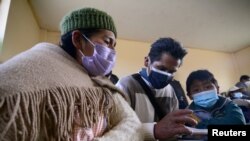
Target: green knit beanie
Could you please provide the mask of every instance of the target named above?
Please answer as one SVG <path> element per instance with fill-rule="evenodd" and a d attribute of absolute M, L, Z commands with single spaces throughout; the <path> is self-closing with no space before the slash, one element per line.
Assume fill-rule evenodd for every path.
<path fill-rule="evenodd" d="M 114 22 L 111 16 L 104 12 L 97 9 L 91 8 L 84 8 L 76 10 L 75 10 L 71 12 L 62 18 L 60 25 L 61 35 L 63 35 L 66 33 L 76 29 L 104 29 L 112 31 L 115 35 L 116 38 L 117 36 L 117 34 Z"/>

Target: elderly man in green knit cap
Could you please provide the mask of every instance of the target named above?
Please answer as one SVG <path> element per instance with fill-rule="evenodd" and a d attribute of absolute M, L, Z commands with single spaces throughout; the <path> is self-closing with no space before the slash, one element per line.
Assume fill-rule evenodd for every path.
<path fill-rule="evenodd" d="M 89 141 L 93 140 L 108 141 L 135 141 L 143 140 L 140 132 L 141 124 L 136 115 L 126 102 L 121 91 L 114 86 L 105 76 L 110 73 L 115 63 L 116 53 L 114 49 L 116 44 L 117 32 L 112 18 L 106 12 L 91 8 L 84 8 L 71 12 L 62 19 L 60 27 L 61 33 L 61 39 L 60 46 L 49 43 L 40 43 L 28 50 L 17 55 L 4 63 L 0 67 L 0 140 L 17 141 L 34 141 L 38 140 L 59 141 Z"/>

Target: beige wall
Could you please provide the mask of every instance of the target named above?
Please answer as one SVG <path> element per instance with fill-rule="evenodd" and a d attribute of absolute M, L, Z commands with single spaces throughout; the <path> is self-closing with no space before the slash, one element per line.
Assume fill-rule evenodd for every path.
<path fill-rule="evenodd" d="M 184 60 L 182 65 L 177 73 L 175 78 L 180 81 L 185 90 L 185 84 L 187 76 L 193 71 L 199 69 L 207 69 L 213 73 L 218 80 L 220 87 L 221 92 L 227 91 L 230 87 L 234 85 L 238 79 L 238 78 L 241 73 L 239 70 L 244 70 L 244 72 L 249 74 L 249 62 L 246 60 L 250 60 L 249 57 L 250 51 L 250 47 L 235 53 L 228 53 L 211 51 L 191 48 L 188 48 L 188 53 Z M 117 52 L 117 61 L 115 66 L 113 72 L 119 76 L 117 77 L 122 77 L 139 71 L 144 65 L 144 58 L 149 52 L 150 43 L 132 41 L 126 40 L 118 39 L 116 48 Z M 44 30 L 41 33 L 42 41 L 46 41 L 54 43 L 58 43 L 60 34 L 55 32 L 48 32 Z M 236 56 L 239 61 L 236 61 Z M 240 68 L 238 70 L 237 66 Z M 244 63 L 245 65 L 241 64 Z"/>
<path fill-rule="evenodd" d="M 248 48 L 245 48 L 233 54 L 234 55 L 235 63 L 236 61 L 235 65 L 237 74 L 237 80 L 235 81 L 239 81 L 240 75 L 241 75 L 245 74 L 250 75 L 250 47 L 246 47 Z"/>
<path fill-rule="evenodd" d="M 10 8 L 7 23 L 4 40 L 4 44 L 2 49 L 2 53 L 0 57 L 0 61 L 4 61 L 8 59 L 14 55 L 30 48 L 35 44 L 39 42 L 40 38 L 40 29 L 33 15 L 33 13 L 27 1 L 28 0 L 12 0 L 10 6 Z"/>
<path fill-rule="evenodd" d="M 148 43 L 132 41 L 118 39 L 117 42 L 117 48 L 116 46 L 117 54 L 117 59 L 116 64 L 113 70 L 114 73 L 119 77 L 125 76 L 138 71 L 141 67 L 142 65 L 143 67 L 144 58 L 147 54 L 148 53 L 150 44 Z M 40 32 L 41 37 L 41 41 L 49 42 L 53 43 L 58 44 L 60 37 L 60 33 L 56 32 L 49 32 L 45 30 L 41 30 L 41 34 Z"/>
<path fill-rule="evenodd" d="M 125 76 L 135 72 L 138 72 L 143 65 L 144 59 L 144 57 L 148 54 L 150 43 L 139 42 L 133 41 L 131 41 L 119 39 L 117 41 L 116 52 L 117 50 L 117 59 L 116 64 L 113 70 L 114 73 L 119 77 Z M 40 34 L 41 36 L 41 41 L 49 42 L 53 43 L 58 44 L 60 37 L 60 33 L 56 32 L 49 32 L 45 30 L 41 30 Z"/>
<path fill-rule="evenodd" d="M 237 82 L 240 75 L 243 74 L 250 74 L 250 64 L 248 60 L 250 60 L 250 47 L 244 49 L 234 53 L 227 53 L 196 49 L 192 48 L 188 48 L 188 54 L 185 58 L 184 62 L 182 66 L 179 70 L 176 75 L 176 79 L 180 81 L 185 90 L 185 82 L 188 75 L 191 71 L 199 69 L 207 69 L 211 71 L 215 76 L 218 80 L 221 87 L 221 91 L 225 91 Z M 14 55 L 31 47 L 35 44 L 40 41 L 45 41 L 58 44 L 60 35 L 58 32 L 50 32 L 45 30 L 41 30 L 37 24 L 27 1 L 14 0 L 11 3 L 8 20 L 7 21 L 6 31 L 3 49 L 0 58 L 0 62 L 8 59 Z M 117 44 L 117 61 L 116 65 L 114 69 L 114 73 L 121 77 L 137 72 L 144 66 L 144 57 L 148 54 L 149 48 L 151 43 L 140 42 L 118 39 Z"/>
<path fill-rule="evenodd" d="M 42 29 L 40 31 L 40 41 L 43 42 L 48 42 L 56 44 L 58 44 L 60 40 L 60 33 L 58 32 L 50 32 L 46 30 Z"/>
<path fill-rule="evenodd" d="M 150 44 L 148 43 L 138 42 L 134 41 L 122 40 L 118 40 L 116 49 L 117 51 L 117 61 L 115 67 L 113 71 L 118 76 L 120 77 L 128 75 L 132 73 L 135 73 L 139 71 L 144 64 L 144 57 L 148 55 L 149 49 Z"/>
<path fill-rule="evenodd" d="M 177 73 L 175 78 L 180 81 L 185 90 L 185 82 L 188 75 L 191 72 L 198 69 L 207 69 L 211 71 L 215 76 L 217 78 L 221 88 L 221 91 L 226 91 L 229 87 L 233 85 L 236 79 L 237 79 L 234 65 L 232 55 L 228 53 L 218 52 L 203 50 L 188 48 L 188 53 L 184 60 L 182 65 Z M 146 43 L 138 42 L 123 40 L 118 40 L 117 47 L 117 52 L 118 56 L 117 59 L 117 63 L 114 69 L 114 73 L 115 73 L 120 77 L 128 75 L 132 73 L 138 72 L 144 64 L 144 57 L 148 54 L 150 43 Z"/>
<path fill-rule="evenodd" d="M 181 83 L 184 87 L 185 89 L 185 83 L 188 76 L 192 71 L 200 69 L 207 69 L 214 74 L 215 78 L 217 79 L 220 86 L 220 90 L 221 92 L 226 91 L 233 85 L 236 78 L 235 68 L 231 53 L 218 52 L 205 50 L 203 50 L 190 48 L 189 47 L 187 56 L 185 58 L 183 65 L 178 72 L 176 78 L 181 81 Z"/>
<path fill-rule="evenodd" d="M 190 48 L 188 48 L 188 53 L 184 59 L 184 61 L 178 72 L 176 74 L 175 78 L 180 81 L 185 90 L 185 83 L 188 76 L 192 71 L 200 69 L 207 69 L 213 73 L 218 81 L 220 88 L 220 92 L 225 92 L 238 81 L 240 74 L 250 74 L 250 47 L 249 47 L 234 53 L 228 53 L 220 52 L 205 50 Z M 113 71 L 120 77 L 128 75 L 132 73 L 138 72 L 144 64 L 144 57 L 148 54 L 150 43 L 130 41 L 118 39 L 117 44 L 117 62 L 115 67 Z"/>
<path fill-rule="evenodd" d="M 8 0 L 1 0 L 0 3 L 0 54 L 1 52 L 2 46 L 5 32 L 7 20 L 8 15 L 9 11 L 10 2 L 12 1 Z"/>

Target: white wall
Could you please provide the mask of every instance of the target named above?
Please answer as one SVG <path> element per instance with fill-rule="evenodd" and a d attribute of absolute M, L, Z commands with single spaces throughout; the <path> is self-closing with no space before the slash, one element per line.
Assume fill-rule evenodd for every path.
<path fill-rule="evenodd" d="M 6 28 L 3 47 L 2 48 L 2 53 L 0 57 L 0 61 L 2 61 L 2 62 L 19 53 L 30 48 L 34 45 L 40 41 L 40 29 L 38 25 L 31 9 L 27 1 L 28 0 L 12 0 L 10 6 L 8 18 Z"/>

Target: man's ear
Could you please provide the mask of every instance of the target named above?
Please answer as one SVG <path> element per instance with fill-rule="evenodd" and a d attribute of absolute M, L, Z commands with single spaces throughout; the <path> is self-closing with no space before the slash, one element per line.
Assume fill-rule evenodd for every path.
<path fill-rule="evenodd" d="M 81 51 L 82 45 L 83 41 L 82 43 L 83 40 L 81 32 L 79 30 L 76 30 L 72 31 L 72 42 L 74 46 L 76 49 L 80 49 Z"/>
<path fill-rule="evenodd" d="M 149 57 L 147 56 L 145 57 L 144 58 L 144 66 L 147 67 L 149 66 Z"/>

